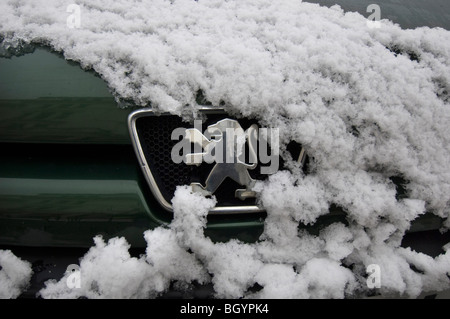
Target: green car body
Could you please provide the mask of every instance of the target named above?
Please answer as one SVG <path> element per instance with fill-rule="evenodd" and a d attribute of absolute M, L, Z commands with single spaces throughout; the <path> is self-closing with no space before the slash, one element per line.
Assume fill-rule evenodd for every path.
<path fill-rule="evenodd" d="M 120 108 L 104 82 L 92 72 L 83 71 L 78 65 L 65 60 L 61 55 L 43 47 L 36 47 L 33 53 L 7 59 L 0 59 L 0 112 L 2 120 L 0 124 L 0 142 L 2 146 L 0 161 L 0 244 L 7 245 L 50 247 L 90 247 L 94 236 L 101 234 L 105 239 L 123 235 L 134 247 L 144 247 L 143 231 L 170 223 L 172 215 L 160 207 L 153 197 L 142 174 L 132 146 L 127 124 L 128 115 L 137 108 Z M 263 214 L 246 214 L 239 216 L 218 216 L 211 218 L 206 231 L 211 237 L 217 240 L 236 238 L 246 241 L 256 241 L 264 228 Z M 437 219 L 430 217 L 431 225 L 424 228 L 439 228 Z M 341 216 L 338 211 L 327 217 L 331 221 Z"/>
<path fill-rule="evenodd" d="M 0 244 L 7 245 L 50 247 L 90 247 L 94 236 L 101 234 L 105 239 L 123 235 L 133 247 L 144 247 L 143 231 L 171 222 L 171 214 L 161 208 L 152 196 L 140 170 L 132 145 L 127 125 L 128 114 L 137 108 L 120 108 L 109 91 L 105 82 L 93 72 L 86 72 L 78 65 L 65 60 L 61 55 L 43 47 L 36 47 L 32 53 L 0 60 L 0 112 L 2 120 L 0 126 L 0 141 L 3 149 L 0 159 Z M 235 237 L 248 241 L 256 240 L 262 230 L 263 224 L 260 214 L 234 219 L 223 217 L 210 222 L 207 230 L 218 240 Z"/>

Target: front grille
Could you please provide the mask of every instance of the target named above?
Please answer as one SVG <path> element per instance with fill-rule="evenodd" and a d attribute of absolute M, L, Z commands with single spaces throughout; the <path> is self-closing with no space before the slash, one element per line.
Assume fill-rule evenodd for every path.
<path fill-rule="evenodd" d="M 156 198 L 165 209 L 172 211 L 171 201 L 178 186 L 196 183 L 205 187 L 206 181 L 216 163 L 210 164 L 203 162 L 199 165 L 188 165 L 184 162 L 176 163 L 172 160 L 172 150 L 176 144 L 180 142 L 183 137 L 179 135 L 178 140 L 172 140 L 172 132 L 179 127 L 183 135 L 184 129 L 195 128 L 194 121 L 190 122 L 183 121 L 180 117 L 172 115 L 157 115 L 148 109 L 142 109 L 129 114 L 129 128 L 134 147 L 141 164 L 142 169 L 152 191 Z M 255 197 L 248 196 L 248 191 L 244 197 L 240 191 L 237 195 L 236 190 L 244 190 L 246 186 L 241 185 L 231 178 L 227 177 L 213 193 L 217 200 L 218 204 L 211 212 L 218 213 L 240 213 L 259 212 L 263 211 L 256 203 Z M 237 119 L 217 110 L 206 109 L 201 112 L 202 126 L 201 130 L 202 134 L 209 126 L 216 124 L 225 119 L 238 121 L 244 132 L 254 124 L 258 124 L 255 120 L 243 119 Z M 301 145 L 295 142 L 291 142 L 285 147 L 292 158 L 297 161 L 306 174 L 308 159 Z M 269 164 L 262 165 L 259 152 L 261 144 L 258 138 L 257 144 L 258 164 L 254 169 L 247 169 L 251 179 L 260 181 L 269 177 L 262 173 L 260 168 Z M 226 173 L 220 177 L 229 176 L 230 171 L 236 173 L 240 170 L 233 165 L 229 168 L 219 167 Z M 250 163 L 248 141 L 245 145 L 246 163 Z M 283 159 L 279 156 L 278 163 L 278 168 L 285 168 Z M 221 124 L 236 126 L 235 121 L 225 121 Z M 190 153 L 194 152 L 192 143 Z M 246 199 L 237 198 L 238 195 Z M 220 126 L 223 131 L 224 126 Z M 184 152 L 181 147 L 180 152 Z"/>
<path fill-rule="evenodd" d="M 130 126 L 131 132 L 134 136 L 135 148 L 143 163 L 143 168 L 153 192 L 166 209 L 172 209 L 170 204 L 178 185 L 189 185 L 193 183 L 199 183 L 205 186 L 205 182 L 215 163 L 209 164 L 204 162 L 198 166 L 194 165 L 187 165 L 183 162 L 178 164 L 173 162 L 171 156 L 172 148 L 180 141 L 171 139 L 172 131 L 177 128 L 194 128 L 194 123 L 184 122 L 179 116 L 167 115 L 156 115 L 149 111 L 141 110 L 130 115 Z M 230 178 L 226 178 L 214 194 L 217 198 L 218 206 L 214 211 L 219 212 L 224 209 L 228 212 L 250 212 L 263 211 L 256 204 L 255 198 L 238 199 L 235 195 L 235 190 L 245 188 Z M 210 125 L 214 124 L 223 119 L 236 119 L 223 113 L 202 113 L 202 132 Z M 259 165 L 254 169 L 248 171 L 253 179 L 260 180 L 267 179 L 267 175 L 261 174 Z M 238 119 L 239 123 L 244 131 L 257 121 L 245 119 Z M 245 153 L 248 154 L 248 145 Z"/>
<path fill-rule="evenodd" d="M 141 147 L 149 168 L 162 195 L 167 202 L 170 202 L 178 185 L 185 185 L 191 183 L 191 172 L 194 167 L 183 164 L 185 163 L 175 164 L 171 158 L 171 150 L 177 141 L 171 141 L 171 133 L 175 128 L 186 126 L 178 116 L 147 116 L 136 119 L 136 127 Z"/>

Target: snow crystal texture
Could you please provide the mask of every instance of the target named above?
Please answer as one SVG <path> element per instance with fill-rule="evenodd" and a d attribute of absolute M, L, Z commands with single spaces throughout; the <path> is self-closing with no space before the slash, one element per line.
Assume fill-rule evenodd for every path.
<path fill-rule="evenodd" d="M 32 276 L 32 271 L 31 264 L 27 262 L 22 260 L 14 255 L 10 250 L 0 250 L 0 299 L 7 299 L 16 298 L 27 288 Z"/>

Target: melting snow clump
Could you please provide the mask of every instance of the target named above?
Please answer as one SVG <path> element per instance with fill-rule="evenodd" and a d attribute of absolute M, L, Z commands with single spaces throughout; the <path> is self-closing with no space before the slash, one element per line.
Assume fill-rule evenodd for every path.
<path fill-rule="evenodd" d="M 17 298 L 28 286 L 33 272 L 31 266 L 28 262 L 24 261 L 17 257 L 9 250 L 0 250 L 0 299 L 6 299 Z"/>

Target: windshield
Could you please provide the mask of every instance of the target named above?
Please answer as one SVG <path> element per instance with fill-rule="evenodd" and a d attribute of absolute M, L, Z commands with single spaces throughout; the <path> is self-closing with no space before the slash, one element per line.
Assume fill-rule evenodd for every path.
<path fill-rule="evenodd" d="M 380 0 L 376 1 L 372 0 L 309 0 L 305 2 L 317 3 L 329 7 L 336 4 L 340 6 L 346 11 L 355 11 L 367 17 L 372 13 L 366 9 L 373 4 L 380 6 L 380 11 L 381 19 L 388 19 L 398 24 L 403 28 L 411 29 L 424 26 L 431 27 L 439 27 L 450 30 L 450 1 L 446 0 L 434 0 L 430 1 L 422 0 Z"/>

